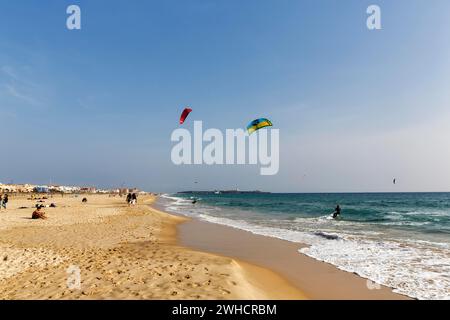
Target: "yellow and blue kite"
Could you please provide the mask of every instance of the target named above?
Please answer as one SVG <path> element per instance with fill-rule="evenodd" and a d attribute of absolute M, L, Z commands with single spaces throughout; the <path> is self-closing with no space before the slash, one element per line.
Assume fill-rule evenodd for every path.
<path fill-rule="evenodd" d="M 272 125 L 271 121 L 265 118 L 261 118 L 254 120 L 247 126 L 247 130 L 249 134 L 249 135 L 258 130 L 265 127 L 272 126 Z"/>

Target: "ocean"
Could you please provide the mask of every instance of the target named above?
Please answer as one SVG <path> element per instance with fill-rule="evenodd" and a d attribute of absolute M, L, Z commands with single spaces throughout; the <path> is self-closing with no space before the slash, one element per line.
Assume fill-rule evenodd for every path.
<path fill-rule="evenodd" d="M 450 299 L 450 193 L 364 193 L 328 194 L 259 194 L 255 193 L 235 194 L 167 194 L 160 197 L 159 203 L 167 211 L 237 228 L 258 234 L 310 245 L 306 248 L 300 249 L 299 253 L 334 265 L 339 269 L 355 273 L 376 283 L 392 287 L 395 292 L 419 299 Z M 341 217 L 335 220 L 330 217 L 337 203 L 342 209 Z M 198 203 L 192 204 L 192 197 L 198 198 Z"/>

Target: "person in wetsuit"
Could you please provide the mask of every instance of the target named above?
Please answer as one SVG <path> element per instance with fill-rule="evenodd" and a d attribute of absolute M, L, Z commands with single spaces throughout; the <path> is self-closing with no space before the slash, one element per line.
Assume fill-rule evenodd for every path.
<path fill-rule="evenodd" d="M 339 205 L 337 205 L 333 214 L 333 219 L 338 218 L 336 217 L 340 216 L 341 212 L 341 209 Z"/>

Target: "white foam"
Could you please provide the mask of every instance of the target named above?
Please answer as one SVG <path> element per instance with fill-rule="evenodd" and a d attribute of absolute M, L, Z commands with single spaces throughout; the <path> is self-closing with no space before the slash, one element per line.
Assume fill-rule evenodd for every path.
<path fill-rule="evenodd" d="M 347 229 L 340 230 L 339 227 L 349 227 L 358 226 L 360 231 L 361 224 L 345 221 L 333 221 L 327 220 L 326 216 L 315 218 L 297 218 L 291 221 L 283 220 L 269 220 L 253 222 L 240 219 L 215 216 L 219 208 L 202 205 L 196 207 L 183 205 L 183 201 L 189 203 L 190 201 L 182 198 L 172 197 L 174 202 L 167 209 L 175 212 L 189 215 L 213 223 L 225 225 L 257 234 L 309 245 L 308 247 L 299 250 L 300 253 L 331 264 L 342 270 L 355 273 L 376 283 L 393 288 L 395 292 L 419 299 L 450 299 L 450 254 L 448 244 L 420 240 L 388 239 L 380 238 L 380 232 L 366 230 L 349 233 Z M 337 235 L 338 240 L 327 239 L 322 236 L 314 235 L 314 232 Z"/>
<path fill-rule="evenodd" d="M 450 279 L 444 275 L 450 275 L 450 255 L 442 250 L 433 250 L 423 247 L 414 247 L 391 241 L 378 242 L 362 239 L 346 239 L 337 241 L 317 243 L 310 247 L 301 249 L 300 252 L 319 260 L 332 264 L 345 271 L 352 272 L 380 284 L 393 288 L 395 292 L 419 299 L 450 299 Z"/>

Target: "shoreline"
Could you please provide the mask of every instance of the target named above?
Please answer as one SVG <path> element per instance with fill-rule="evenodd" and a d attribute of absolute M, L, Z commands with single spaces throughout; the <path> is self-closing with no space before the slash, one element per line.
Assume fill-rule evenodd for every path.
<path fill-rule="evenodd" d="M 80 196 L 53 197 L 45 201 L 57 203 L 57 208 L 45 208 L 48 220 L 31 220 L 31 213 L 35 201 L 24 197 L 11 197 L 9 209 L 0 213 L 0 299 L 27 299 L 50 300 L 73 299 L 165 299 L 198 300 L 211 299 L 228 300 L 265 299 L 269 300 L 284 299 L 306 299 L 302 292 L 271 270 L 241 260 L 182 247 L 177 241 L 177 225 L 187 219 L 152 208 L 155 197 L 141 197 L 137 206 L 127 207 L 124 198 L 95 195 L 89 195 L 87 204 L 81 203 Z M 79 287 L 70 287 L 67 282 L 75 276 L 70 270 L 78 270 Z"/>
<path fill-rule="evenodd" d="M 409 299 L 408 297 L 393 293 L 390 288 L 382 287 L 378 290 L 369 290 L 365 279 L 299 253 L 299 244 L 264 236 L 256 235 L 246 231 L 211 223 L 164 211 L 156 202 L 156 196 L 142 196 L 137 206 L 129 207 L 124 198 L 105 195 L 87 195 L 88 203 L 81 203 L 81 196 L 72 195 L 63 197 L 56 196 L 44 201 L 57 204 L 57 208 L 45 208 L 48 220 L 31 220 L 31 214 L 35 200 L 24 197 L 12 197 L 8 211 L 1 211 L 0 219 L 0 299 L 177 299 L 186 300 L 221 299 L 248 300 L 256 299 L 267 300 L 337 299 Z M 69 288 L 67 284 L 70 275 L 67 270 L 74 267 L 79 269 L 81 279 L 79 288 Z"/>
<path fill-rule="evenodd" d="M 185 230 L 185 226 L 194 223 L 203 223 L 200 221 L 189 217 L 168 212 L 153 202 L 150 207 L 154 210 L 163 214 L 183 219 L 175 223 L 174 236 L 173 241 L 175 245 L 190 251 L 206 253 L 232 260 L 234 264 L 242 270 L 242 276 L 253 286 L 252 291 L 260 291 L 257 295 L 250 294 L 245 300 L 259 299 L 276 300 L 308 300 L 310 299 L 301 288 L 295 285 L 284 276 L 273 270 L 263 265 L 229 254 L 225 254 L 219 251 L 215 252 L 196 246 L 182 240 L 182 234 Z M 261 299 L 261 294 L 266 297 Z"/>
<path fill-rule="evenodd" d="M 188 219 L 178 224 L 178 240 L 180 244 L 189 248 L 236 259 L 254 264 L 274 271 L 305 294 L 308 299 L 333 300 L 414 300 L 411 297 L 393 292 L 393 288 L 376 284 L 356 274 L 341 270 L 331 264 L 317 260 L 302 254 L 298 250 L 306 245 L 261 235 L 254 234 L 250 232 L 232 227 L 204 221 L 186 216 L 169 213 L 176 216 L 180 216 Z M 164 210 L 156 204 L 157 210 Z"/>

